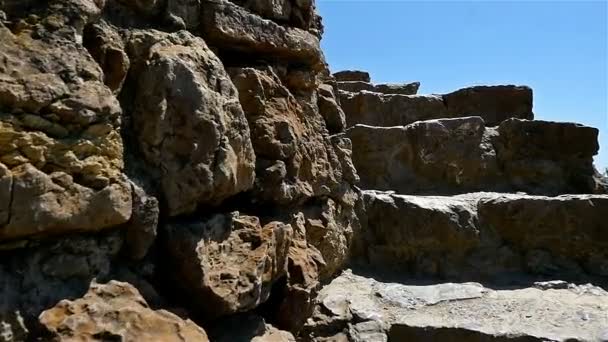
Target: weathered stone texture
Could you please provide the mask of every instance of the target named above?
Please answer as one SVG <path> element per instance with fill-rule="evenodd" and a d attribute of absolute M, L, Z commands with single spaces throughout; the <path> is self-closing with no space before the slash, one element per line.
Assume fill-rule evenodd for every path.
<path fill-rule="evenodd" d="M 476 191 L 525 192 L 536 194 L 556 195 L 566 193 L 601 193 L 602 184 L 597 181 L 592 162 L 597 150 L 597 129 L 575 124 L 511 119 L 500 124 L 497 129 L 485 127 L 483 120 L 479 117 L 419 121 L 404 127 L 377 127 L 358 125 L 349 129 L 346 134 L 353 144 L 353 161 L 361 180 L 361 186 L 367 189 L 392 190 L 406 194 L 450 194 Z"/>
<path fill-rule="evenodd" d="M 603 276 L 606 271 L 606 239 L 607 223 L 599 217 L 608 203 L 607 195 L 565 195 L 554 197 L 531 196 L 514 194 L 474 193 L 455 196 L 410 196 L 368 191 L 363 194 L 364 208 L 360 214 L 364 233 L 359 237 L 366 248 L 362 253 L 364 262 L 378 267 L 384 267 L 406 273 L 448 277 L 459 279 L 482 279 L 507 280 L 509 274 L 524 273 L 580 278 L 586 275 Z M 564 233 L 572 238 L 563 239 Z"/>
<path fill-rule="evenodd" d="M 477 283 L 438 283 L 434 284 L 396 283 L 380 278 L 375 279 L 362 276 L 347 270 L 324 288 L 317 297 L 315 314 L 307 323 L 300 337 L 303 341 L 350 341 L 354 342 L 373 341 L 435 341 L 439 340 L 466 341 L 563 341 L 571 340 L 598 341 L 605 339 L 608 320 L 603 312 L 608 304 L 608 293 L 602 289 L 591 285 L 577 285 L 564 282 L 560 288 L 542 288 L 547 283 L 539 283 L 521 288 L 509 289 L 492 289 Z"/>
<path fill-rule="evenodd" d="M 362 90 L 358 92 L 340 90 L 340 101 L 343 107 L 346 117 L 347 126 L 353 126 L 357 124 L 386 127 L 407 125 L 420 120 L 425 120 L 474 116 L 480 116 L 488 126 L 495 126 L 510 118 L 533 119 L 532 106 L 532 90 L 524 86 L 506 85 L 508 86 L 479 86 L 461 89 L 445 95 L 403 95 Z"/>
<path fill-rule="evenodd" d="M 205 9 L 202 13 L 202 19 L 201 28 L 203 35 L 208 43 L 230 51 L 244 51 L 248 54 L 279 58 L 285 61 L 297 62 L 312 66 L 318 67 L 323 59 L 318 36 L 296 27 L 282 26 L 272 21 L 264 19 L 226 0 L 205 1 Z"/>
<path fill-rule="evenodd" d="M 131 190 L 122 173 L 122 141 L 118 130 L 120 123 L 121 107 L 109 88 L 104 85 L 102 71 L 83 46 L 68 38 L 67 31 L 77 34 L 83 30 L 81 26 L 64 26 L 66 32 L 60 30 L 54 36 L 44 29 L 51 24 L 51 17 L 60 21 L 76 17 L 80 20 L 88 20 L 99 15 L 101 9 L 95 4 L 62 3 L 57 5 L 39 25 L 12 31 L 5 27 L 0 27 L 2 61 L 0 67 L 0 156 L 4 177 L 1 198 L 8 198 L 0 212 L 0 239 L 4 240 L 77 231 L 95 231 L 124 223 L 131 217 Z M 9 15 L 19 14 L 18 5 L 8 3 Z M 10 188 L 6 186 L 8 178 L 12 179 Z"/>
<path fill-rule="evenodd" d="M 145 32 L 131 37 L 133 47 L 140 41 L 149 45 L 147 51 L 137 53 L 145 58 L 144 66 L 139 74 L 133 116 L 134 127 L 142 153 L 151 166 L 161 170 L 160 180 L 164 202 L 168 208 L 168 215 L 173 216 L 194 211 L 199 204 L 216 205 L 230 196 L 249 189 L 253 183 L 255 157 L 250 143 L 249 130 L 234 87 L 220 61 L 206 45 L 204 41 L 186 32 L 182 31 L 174 34 L 149 37 Z"/>
<path fill-rule="evenodd" d="M 84 341 L 104 339 L 118 339 L 122 341 L 198 341 L 205 342 L 209 340 L 204 330 L 189 320 L 184 320 L 165 310 L 153 310 L 149 308 L 145 300 L 133 286 L 127 283 L 112 281 L 106 284 L 100 284 L 92 283 L 88 292 L 81 298 L 72 301 L 68 300 L 61 300 L 56 306 L 45 311 L 40 316 L 40 321 L 50 332 L 53 339 L 57 341 Z"/>
<path fill-rule="evenodd" d="M 254 187 L 255 196 L 260 200 L 283 204 L 292 203 L 301 203 L 311 197 L 326 196 L 337 192 L 340 188 L 352 181 L 356 171 L 349 167 L 348 154 L 342 152 L 332 144 L 323 118 L 312 103 L 297 98 L 284 86 L 272 68 L 259 69 L 249 68 L 229 69 L 239 93 L 241 102 L 251 129 L 252 144 L 256 155 L 256 179 Z"/>
<path fill-rule="evenodd" d="M 290 247 L 293 233 L 291 226 L 279 223 L 271 223 L 261 227 L 258 217 L 240 216 L 237 212 L 229 215 L 217 215 L 205 222 L 195 222 L 187 225 L 175 224 L 168 227 L 167 248 L 172 276 L 180 285 L 181 290 L 187 292 L 196 309 L 209 316 L 214 317 L 251 310 L 268 298 L 273 282 L 284 274 L 288 251 Z"/>
<path fill-rule="evenodd" d="M 320 47 L 323 27 L 312 0 L 0 0 L 0 331 L 0 340 L 246 341 L 377 341 L 457 337 L 488 339 L 522 337 L 602 339 L 604 294 L 592 286 L 576 287 L 560 282 L 543 283 L 545 291 L 494 291 L 477 284 L 440 284 L 424 287 L 389 284 L 337 274 L 349 265 L 369 267 L 378 278 L 392 267 L 400 276 L 512 282 L 541 277 L 562 277 L 575 281 L 604 281 L 608 273 L 608 228 L 602 216 L 608 201 L 605 195 L 534 196 L 502 193 L 467 193 L 474 191 L 525 192 L 542 195 L 607 193 L 608 183 L 600 180 L 591 160 L 598 151 L 597 129 L 574 124 L 522 120 L 532 118 L 532 90 L 523 86 L 476 86 L 441 95 L 416 95 L 421 83 L 372 84 L 367 72 L 347 71 L 331 74 Z M 529 326 L 522 317 L 523 311 L 544 312 L 563 327 Z M 410 196 L 358 190 L 363 189 L 395 190 Z M 552 286 L 568 287 L 558 294 L 545 289 Z M 508 318 L 498 329 L 495 316 Z M 592 306 L 587 290 L 598 296 Z M 188 320 L 189 315 L 210 333 Z M 574 319 L 585 332 L 575 331 Z"/>

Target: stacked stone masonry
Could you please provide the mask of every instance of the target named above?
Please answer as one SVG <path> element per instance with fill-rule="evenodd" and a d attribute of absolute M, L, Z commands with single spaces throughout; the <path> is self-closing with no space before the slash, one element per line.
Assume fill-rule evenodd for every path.
<path fill-rule="evenodd" d="M 408 283 L 419 277 L 440 281 L 518 281 L 550 276 L 573 282 L 585 280 L 604 287 L 608 271 L 608 228 L 603 216 L 608 196 L 591 160 L 598 151 L 597 129 L 574 124 L 532 121 L 532 90 L 523 86 L 470 87 L 446 95 L 417 95 L 421 83 L 373 84 L 367 72 L 348 71 L 331 74 L 319 45 L 324 29 L 313 0 L 150 0 L 0 0 L 0 341 L 354 341 L 402 341 L 447 336 L 479 336 L 491 340 L 515 335 L 524 338 L 598 340 L 608 335 L 599 314 L 605 301 L 603 289 L 556 282 L 517 292 L 493 292 L 481 284 L 410 288 Z M 551 314 L 580 313 L 590 321 L 579 327 L 569 320 L 561 330 L 510 324 L 498 329 L 491 319 L 472 329 L 465 313 L 511 301 L 517 310 L 524 311 L 523 302 L 541 291 L 544 299 L 534 303 L 539 311 L 561 294 L 565 299 Z M 404 276 L 395 291 L 382 292 L 395 286 L 345 271 L 348 267 Z M 439 302 L 475 298 L 471 306 L 439 309 L 464 311 L 451 319 L 428 308 Z M 421 315 L 395 320 L 406 301 Z M 361 294 L 372 290 L 383 294 L 374 299 Z M 352 289 L 347 297 L 335 288 Z"/>

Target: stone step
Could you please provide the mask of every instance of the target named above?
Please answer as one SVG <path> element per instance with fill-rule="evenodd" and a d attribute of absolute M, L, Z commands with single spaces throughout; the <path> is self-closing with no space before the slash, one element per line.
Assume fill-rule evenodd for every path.
<path fill-rule="evenodd" d="M 415 95 L 416 95 L 420 86 L 419 82 L 406 83 L 400 84 L 374 84 L 366 82 L 358 81 L 343 81 L 337 83 L 339 90 L 351 92 L 369 91 L 378 93 L 387 94 Z"/>
<path fill-rule="evenodd" d="M 452 196 L 420 196 L 398 195 L 387 192 L 363 191 L 363 205 L 359 215 L 361 226 L 360 233 L 355 235 L 354 259 L 358 264 L 369 265 L 376 269 L 396 271 L 403 275 L 438 277 L 459 280 L 478 280 L 498 282 L 511 282 L 528 277 L 559 276 L 574 280 L 602 279 L 606 282 L 608 274 L 608 221 L 604 218 L 608 209 L 608 195 L 566 195 L 550 197 L 481 192 Z"/>
<path fill-rule="evenodd" d="M 369 83 L 371 80 L 369 73 L 364 71 L 356 70 L 343 70 L 333 74 L 334 78 L 339 82 L 347 82 L 351 81 L 355 82 L 357 81 Z"/>
<path fill-rule="evenodd" d="M 348 341 L 353 342 L 422 341 L 608 341 L 608 292 L 593 285 L 577 285 L 564 282 L 537 283 L 514 289 L 493 289 L 477 283 L 441 283 L 428 285 L 392 283 L 361 276 L 347 270 L 322 289 L 317 297 L 315 314 L 307 323 L 302 334 L 304 341 Z"/>
<path fill-rule="evenodd" d="M 359 124 L 386 127 L 390 126 L 407 125 L 417 121 L 444 118 L 452 118 L 468 116 L 481 116 L 488 126 L 494 126 L 509 118 L 533 119 L 532 105 L 533 101 L 532 91 L 528 86 L 501 85 L 497 86 L 477 86 L 461 89 L 451 93 L 442 95 L 413 95 L 385 94 L 363 90 L 358 92 L 340 91 L 340 101 L 346 116 L 347 127 Z"/>
<path fill-rule="evenodd" d="M 352 141 L 353 161 L 361 180 L 360 184 L 363 189 L 391 190 L 405 194 L 451 194 L 481 191 L 514 192 L 522 191 L 533 194 L 554 195 L 565 193 L 605 193 L 606 189 L 593 166 L 593 157 L 598 151 L 598 129 L 577 124 L 513 119 L 505 121 L 495 128 L 485 126 L 481 117 L 462 118 L 421 121 L 405 126 L 387 127 L 378 127 L 359 125 L 349 128 L 345 134 Z"/>

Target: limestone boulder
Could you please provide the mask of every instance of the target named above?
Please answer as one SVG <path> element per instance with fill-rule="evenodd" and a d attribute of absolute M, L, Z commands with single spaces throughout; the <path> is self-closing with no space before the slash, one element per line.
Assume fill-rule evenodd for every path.
<path fill-rule="evenodd" d="M 258 218 L 233 213 L 228 215 L 217 215 L 206 221 L 194 222 L 187 224 L 171 224 L 167 229 L 166 245 L 170 267 L 169 274 L 176 282 L 178 288 L 187 294 L 193 309 L 209 317 L 217 317 L 251 310 L 268 299 L 273 283 L 285 274 L 287 260 L 291 244 L 293 231 L 290 225 L 275 222 L 262 226 Z"/>
<path fill-rule="evenodd" d="M 532 194 L 553 195 L 568 193 L 602 193 L 602 184 L 597 179 L 592 157 L 597 151 L 597 129 L 573 124 L 513 119 L 505 121 L 497 128 L 486 127 L 481 117 L 465 117 L 461 118 L 420 121 L 406 126 L 388 127 L 376 127 L 361 125 L 349 128 L 346 133 L 353 146 L 353 161 L 361 181 L 361 186 L 366 189 L 393 190 L 405 194 L 450 194 L 483 191 L 513 192 L 522 191 Z M 556 146 L 572 146 L 565 148 L 564 153 L 557 152 Z"/>
<path fill-rule="evenodd" d="M 225 0 L 218 1 L 204 1 L 204 9 L 200 29 L 207 42 L 227 53 L 240 53 L 245 52 L 250 55 L 264 56 L 268 57 L 279 58 L 284 61 L 290 61 L 300 63 L 317 68 L 321 66 L 322 54 L 318 37 L 314 34 L 300 28 L 295 27 L 283 26 L 271 20 L 265 19 L 232 2 Z M 260 4 L 270 5 L 269 1 L 246 2 L 259 11 L 266 12 Z M 282 1 L 282 3 L 291 3 L 291 1 Z"/>
<path fill-rule="evenodd" d="M 15 168 L 11 171 L 13 182 L 10 204 L 8 209 L 9 219 L 5 226 L 0 229 L 0 240 L 9 240 L 30 237 L 44 236 L 72 232 L 92 232 L 117 226 L 128 221 L 131 216 L 132 206 L 131 190 L 128 183 L 116 183 L 108 186 L 98 191 L 82 186 L 74 182 L 71 176 L 61 172 L 57 172 L 47 175 L 30 164 L 25 164 Z"/>
<path fill-rule="evenodd" d="M 532 110 L 533 104 L 533 96 L 532 89 L 526 86 L 506 85 L 499 85 L 497 86 L 476 86 L 460 89 L 442 96 L 449 113 L 454 113 L 458 115 L 472 116 L 473 115 L 482 116 L 487 125 L 494 126 L 507 119 L 512 118 L 517 118 L 531 120 L 534 118 Z"/>
<path fill-rule="evenodd" d="M 555 197 L 531 196 L 521 194 L 473 193 L 454 196 L 412 196 L 370 191 L 363 191 L 364 207 L 358 212 L 362 227 L 361 234 L 355 237 L 363 248 L 353 251 L 361 254 L 354 257 L 364 265 L 396 271 L 400 274 L 438 276 L 457 280 L 472 279 L 512 283 L 530 276 L 558 276 L 577 281 L 587 281 L 606 274 L 608 256 L 605 252 L 607 223 L 599 216 L 608 199 L 607 195 L 564 195 Z"/>
<path fill-rule="evenodd" d="M 306 241 L 306 223 L 303 213 L 294 214 L 289 224 L 275 221 L 262 225 L 257 217 L 241 215 L 235 212 L 230 214 L 214 216 L 206 220 L 172 224 L 166 227 L 166 240 L 167 266 L 166 275 L 173 280 L 176 289 L 184 296 L 189 309 L 208 318 L 216 318 L 249 311 L 261 306 L 269 313 L 269 317 L 278 328 L 295 332 L 302 326 L 311 313 L 314 298 L 319 285 L 319 269 L 325 265 L 322 254 Z"/>
<path fill-rule="evenodd" d="M 595 128 L 573 123 L 568 123 L 544 121 L 533 121 L 512 119 L 504 122 L 497 129 L 499 134 L 495 142 L 495 146 L 498 159 L 512 183 L 518 184 L 525 191 L 531 191 L 529 184 L 521 184 L 532 181 L 537 184 L 547 184 L 569 193 L 593 193 L 600 187 L 595 176 L 596 172 L 593 165 L 593 156 L 597 154 L 599 149 L 598 138 L 599 130 Z"/>
<path fill-rule="evenodd" d="M 253 185 L 255 159 L 250 139 L 249 128 L 238 99 L 238 93 L 225 71 L 221 62 L 202 40 L 184 31 L 172 34 L 153 34 L 142 32 L 132 34 L 130 44 L 134 56 L 146 56 L 139 73 L 134 106 L 133 119 L 134 129 L 140 148 L 147 163 L 157 173 L 162 190 L 162 198 L 169 217 L 194 211 L 201 204 L 216 205 L 235 194 L 249 189 Z"/>
<path fill-rule="evenodd" d="M 306 30 L 314 29 L 316 24 L 315 20 L 314 1 L 308 0 L 303 1 L 283 0 L 257 0 L 253 1 L 239 0 L 231 0 L 235 3 L 264 18 L 272 20 L 277 23 Z"/>
<path fill-rule="evenodd" d="M 81 298 L 73 300 L 62 300 L 53 307 L 43 312 L 40 316 L 40 322 L 47 329 L 54 340 L 63 341 L 109 339 L 119 339 L 123 341 L 140 341 L 144 340 L 153 341 L 209 341 L 205 331 L 190 320 L 185 320 L 165 310 L 152 310 L 137 290 L 131 284 L 115 281 L 104 284 L 92 283 L 87 293 Z"/>
<path fill-rule="evenodd" d="M 420 86 L 420 82 L 416 82 L 401 84 L 375 84 L 359 81 L 343 81 L 338 83 L 338 88 L 341 90 L 351 92 L 359 92 L 364 90 L 374 92 L 386 94 L 416 95 Z"/>
<path fill-rule="evenodd" d="M 257 201 L 284 204 L 292 203 L 299 204 L 312 197 L 323 196 L 338 192 L 341 187 L 351 184 L 356 172 L 351 167 L 349 145 L 344 141 L 335 140 L 333 144 L 326 127 L 325 121 L 317 109 L 316 102 L 309 99 L 295 97 L 283 84 L 275 71 L 271 68 L 232 68 L 230 72 L 239 94 L 251 131 L 252 142 L 256 157 L 256 179 L 253 191 Z"/>
<path fill-rule="evenodd" d="M 335 94 L 334 93 L 334 88 L 329 84 L 321 84 L 318 89 L 318 94 L 317 103 L 320 113 L 324 119 L 329 133 L 333 134 L 342 132 L 346 126 L 344 113 L 339 104 Z"/>
<path fill-rule="evenodd" d="M 502 239 L 519 250 L 528 251 L 535 251 L 540 250 L 572 260 L 580 262 L 581 266 L 589 272 L 599 275 L 608 275 L 608 256 L 605 249 L 608 244 L 608 224 L 603 217 L 604 210 L 608 210 L 608 196 L 568 195 L 555 197 L 528 197 L 514 198 L 504 196 L 480 201 L 478 205 L 479 216 L 481 223 L 495 230 Z"/>
<path fill-rule="evenodd" d="M 480 116 L 487 126 L 496 126 L 509 118 L 533 119 L 532 106 L 532 90 L 525 86 L 483 86 L 460 89 L 452 93 L 441 95 L 405 95 L 395 94 L 386 87 L 366 89 L 356 92 L 340 90 L 340 102 L 345 113 L 347 126 L 359 124 L 388 127 L 393 126 L 404 126 L 420 120 Z M 381 93 L 390 91 L 389 95 Z"/>
<path fill-rule="evenodd" d="M 60 19 L 88 20 L 98 15 L 100 10 L 97 4 L 71 1 L 40 9 L 40 25 L 25 26 L 13 32 L 4 27 L 0 27 L 2 61 L 0 65 L 0 107 L 3 113 L 0 117 L 0 162 L 3 166 L 2 184 L 0 197 L 5 199 L 0 210 L 0 240 L 7 240 L 77 231 L 95 231 L 119 225 L 129 220 L 131 213 L 131 190 L 123 175 L 123 147 L 119 129 L 122 110 L 111 90 L 103 82 L 103 72 L 88 52 L 72 34 L 82 34 L 82 27 L 63 25 Z M 11 16 L 23 15 L 18 4 L 8 4 Z M 54 18 L 59 21 L 52 31 L 49 21 Z"/>
<path fill-rule="evenodd" d="M 395 269 L 415 274 L 421 272 L 437 273 L 441 263 L 464 258 L 471 250 L 479 245 L 480 233 L 477 223 L 477 210 L 475 200 L 469 201 L 464 198 L 409 196 L 399 196 L 382 193 L 364 192 L 363 197 L 365 208 L 362 238 L 367 247 L 366 256 L 371 265 L 385 265 L 389 269 L 395 265 L 396 260 L 402 260 Z M 402 269 L 411 264 L 413 268 Z"/>
<path fill-rule="evenodd" d="M 375 92 L 363 91 L 355 93 L 350 92 L 340 91 L 340 102 L 345 113 L 346 117 L 346 122 L 348 127 L 358 124 L 383 127 L 400 126 L 410 124 L 416 121 L 452 117 L 447 111 L 443 101 L 441 97 L 436 95 L 400 95 L 392 94 L 388 95 Z"/>
<path fill-rule="evenodd" d="M 364 71 L 354 70 L 343 70 L 345 71 L 340 71 L 333 74 L 333 77 L 339 82 L 361 82 L 370 83 L 371 79 L 369 73 Z"/>

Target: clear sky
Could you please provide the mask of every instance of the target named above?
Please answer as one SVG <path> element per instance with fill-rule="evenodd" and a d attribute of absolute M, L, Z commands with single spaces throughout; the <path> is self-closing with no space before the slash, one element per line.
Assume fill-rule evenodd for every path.
<path fill-rule="evenodd" d="M 317 7 L 324 19 L 325 31 L 322 43 L 331 70 L 356 69 L 369 71 L 374 82 L 390 82 L 421 81 L 420 93 L 441 93 L 476 84 L 519 84 L 532 86 L 534 93 L 534 111 L 537 119 L 557 121 L 573 121 L 600 128 L 600 154 L 596 158 L 596 166 L 602 170 L 608 166 L 608 0 L 591 2 L 577 1 L 490 1 L 377 1 L 317 0 Z"/>

